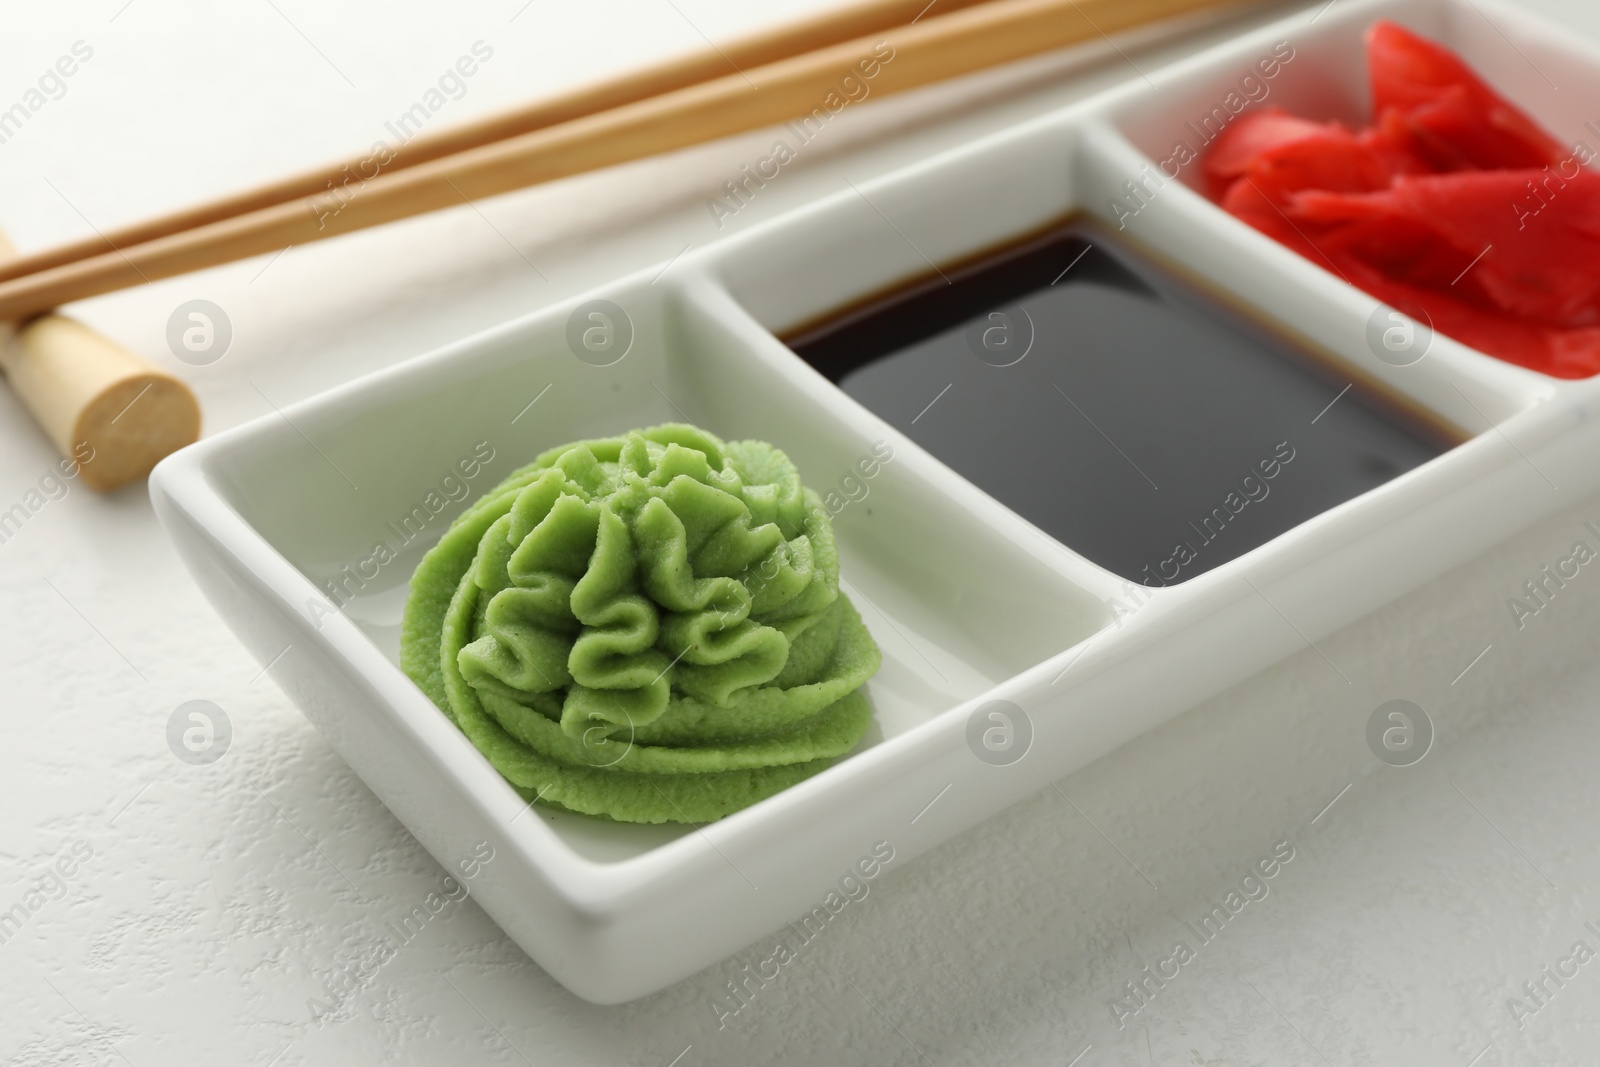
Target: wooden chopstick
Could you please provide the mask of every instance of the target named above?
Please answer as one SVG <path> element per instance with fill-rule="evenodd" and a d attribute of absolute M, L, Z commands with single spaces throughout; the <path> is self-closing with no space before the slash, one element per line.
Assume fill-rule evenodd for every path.
<path fill-rule="evenodd" d="M 363 182 L 336 215 L 318 214 L 313 202 L 297 198 L 0 283 L 0 321 L 15 319 L 67 302 L 344 233 L 813 114 L 848 73 L 860 77 L 856 64 L 892 49 L 892 60 L 880 62 L 870 90 L 875 97 L 892 94 L 1099 37 L 1164 17 L 1232 4 L 1239 0 L 994 0 L 885 30 L 434 159 Z"/>
<path fill-rule="evenodd" d="M 420 134 L 402 146 L 392 146 L 393 158 L 379 169 L 386 174 L 723 76 L 730 72 L 759 66 L 911 22 L 930 7 L 929 0 L 867 0 L 840 11 L 832 11 L 715 48 L 685 56 L 619 78 L 429 134 Z M 373 165 L 370 154 L 305 172 L 186 209 L 0 263 L 0 281 L 31 274 L 250 213 L 285 202 L 328 196 L 352 175 L 363 176 Z M 935 7 L 941 13 L 968 7 L 987 0 L 937 0 Z"/>

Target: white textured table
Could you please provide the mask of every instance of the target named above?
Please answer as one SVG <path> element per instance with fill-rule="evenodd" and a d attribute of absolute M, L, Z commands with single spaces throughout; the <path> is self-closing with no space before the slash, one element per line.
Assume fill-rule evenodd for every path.
<path fill-rule="evenodd" d="M 1600 499 L 1539 526 L 901 869 L 889 872 L 720 1029 L 727 983 L 772 951 L 764 942 L 661 994 L 617 1009 L 587 1006 L 550 981 L 468 901 L 448 902 L 380 968 L 368 964 L 387 927 L 439 889 L 444 874 L 330 750 L 227 633 L 187 579 L 138 487 L 107 498 L 47 479 L 55 456 L 6 393 L 0 391 L 0 512 L 39 489 L 46 503 L 0 545 L 0 663 L 7 730 L 0 762 L 0 982 L 0 1056 L 20 1064 L 750 1064 L 1436 1064 L 1591 1063 L 1600 1060 L 1600 966 L 1573 944 L 1600 951 L 1600 665 L 1600 578 L 1584 572 L 1519 633 L 1504 601 L 1600 520 Z M 0 142 L 0 220 L 23 248 L 79 236 L 371 143 L 480 40 L 493 54 L 429 120 L 444 124 L 817 4 L 634 0 L 575 5 L 507 0 L 460 6 L 255 0 L 227 5 L 98 0 L 80 5 L 11 5 L 0 49 L 0 112 L 80 40 L 93 54 Z M 1218 27 L 1171 42 L 1096 48 L 949 91 L 858 109 L 719 232 L 704 202 L 768 141 L 746 138 L 100 299 L 75 312 L 194 383 L 213 431 L 578 291 L 978 132 L 1113 83 L 1228 32 Z M 1412 768 L 1379 764 L 1363 737 L 1371 710 L 1394 697 L 1421 704 L 1438 731 L 1433 751 Z M 171 310 L 198 297 L 225 308 L 235 337 L 219 363 L 190 368 L 166 351 Z M 225 708 L 234 736 L 220 761 L 196 767 L 174 757 L 166 729 L 175 707 L 198 698 Z M 1275 848 L 1282 861 L 1210 942 L 1192 935 L 1194 925 Z M 1543 0 L 1533 7 L 1600 36 L 1600 10 L 1585 0 Z M 1165 963 L 1180 938 L 1194 958 Z"/>

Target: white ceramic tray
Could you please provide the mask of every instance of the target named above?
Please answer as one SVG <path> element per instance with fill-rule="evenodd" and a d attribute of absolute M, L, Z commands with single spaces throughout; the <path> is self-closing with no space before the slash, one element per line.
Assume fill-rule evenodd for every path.
<path fill-rule="evenodd" d="M 1482 0 L 1338 0 L 1099 97 L 837 195 L 674 263 L 483 334 L 195 445 L 162 463 L 150 481 L 157 510 L 196 578 L 234 630 L 358 774 L 447 869 L 493 845 L 471 888 L 484 909 L 547 971 L 584 999 L 612 1004 L 653 992 L 806 915 L 841 909 L 863 871 L 896 866 L 1600 486 L 1600 380 L 1562 382 L 1516 368 L 1437 336 L 1423 359 L 1403 368 L 1377 358 L 1366 339 L 1376 302 L 1228 216 L 1188 186 L 1195 165 L 1167 181 L 1156 167 L 1279 43 L 1291 49 L 1265 99 L 1311 115 L 1359 121 L 1366 111 L 1361 31 L 1382 16 L 1442 40 L 1565 140 L 1585 139 L 1583 104 L 1600 98 L 1600 57 L 1517 11 Z M 882 441 L 895 455 L 836 518 L 843 582 L 884 651 L 883 670 L 868 684 L 877 724 L 857 751 L 810 780 L 708 827 L 633 827 L 529 808 L 397 666 L 398 624 L 410 570 L 464 503 L 547 446 L 676 419 L 697 422 L 725 438 L 762 437 L 787 451 L 816 489 L 833 487 Z M 1139 590 L 1043 534 L 846 396 L 782 345 L 774 335 L 943 264 L 1007 242 L 1076 211 L 1098 217 L 1325 354 L 1352 379 L 1382 384 L 1462 431 L 1465 443 L 1217 568 L 1176 586 Z M 577 359 L 568 332 L 601 298 L 620 308 L 627 345 Z M 980 742 L 995 701 L 1011 702 L 1011 728 Z M 1131 214 L 1128 181 L 1147 190 Z M 344 583 L 337 611 L 322 587 Z M 379 542 L 399 558 L 374 564 Z"/>

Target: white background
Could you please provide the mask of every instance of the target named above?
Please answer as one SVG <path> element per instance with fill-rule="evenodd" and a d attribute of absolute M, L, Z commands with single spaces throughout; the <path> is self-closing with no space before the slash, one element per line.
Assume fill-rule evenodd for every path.
<path fill-rule="evenodd" d="M 618 1008 L 587 1006 L 548 979 L 469 901 L 450 907 L 332 1014 L 313 1020 L 324 979 L 440 885 L 442 871 L 318 737 L 203 603 L 157 525 L 142 486 L 102 498 L 76 484 L 0 549 L 0 911 L 23 900 L 56 855 L 81 840 L 95 853 L 0 951 L 0 1057 L 21 1064 L 834 1064 L 1520 1064 L 1600 1061 L 1600 961 L 1587 965 L 1519 1028 L 1506 1001 L 1600 925 L 1599 577 L 1586 572 L 1519 633 L 1504 602 L 1600 518 L 1600 499 L 1541 525 L 913 862 L 884 875 L 724 1031 L 711 1006 L 730 978 L 772 951 L 765 941 L 661 994 Z M 466 118 L 822 6 L 806 0 L 311 4 L 306 1 L 9 3 L 0 48 L 0 110 L 81 39 L 95 55 L 0 151 L 0 223 L 24 249 L 70 239 L 364 148 L 479 39 L 495 54 L 434 123 Z M 769 140 L 759 134 L 92 301 L 73 312 L 192 382 L 214 431 L 524 312 L 718 237 L 705 201 Z M 958 87 L 851 110 L 722 234 L 975 134 L 1122 80 L 1238 29 L 1240 21 L 1116 51 L 1103 45 Z M 1122 1030 L 1106 1005 L 1144 964 L 1165 956 L 1184 929 L 1281 840 L 1295 848 L 1264 900 L 1251 904 Z M 1401 770 L 1378 763 L 1363 740 L 1371 710 L 1393 697 L 1414 700 L 1431 714 L 1439 739 L 1424 762 Z M 0 390 L 0 511 L 39 483 L 55 456 L 25 414 Z M 181 365 L 164 346 L 168 314 L 194 297 L 221 304 L 234 324 L 231 351 L 209 368 Z M 190 699 L 214 700 L 233 721 L 232 747 L 212 766 L 182 764 L 166 745 L 167 718 Z M 1600 35 L 1600 10 L 1583 0 L 1529 4 L 1585 34 Z"/>

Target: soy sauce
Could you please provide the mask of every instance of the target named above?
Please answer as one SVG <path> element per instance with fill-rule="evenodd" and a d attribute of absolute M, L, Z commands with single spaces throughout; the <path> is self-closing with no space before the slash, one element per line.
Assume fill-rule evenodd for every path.
<path fill-rule="evenodd" d="M 793 350 L 842 389 L 989 494 L 1088 559 L 1130 580 L 1154 586 L 1177 584 L 1248 552 L 1307 519 L 1370 490 L 1442 453 L 1460 439 L 1337 368 L 1331 361 L 1225 305 L 1097 225 L 1076 221 L 870 300 L 786 337 Z"/>

